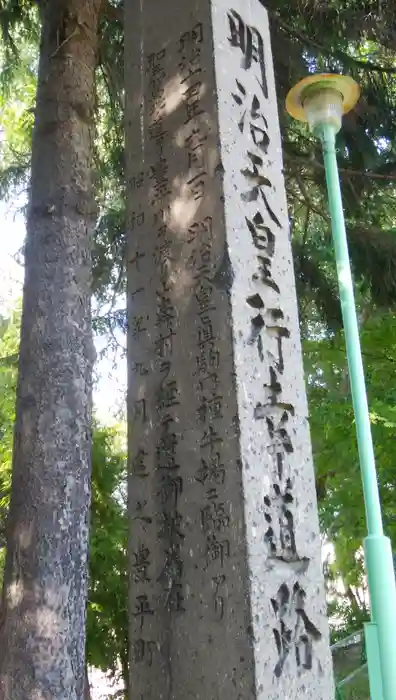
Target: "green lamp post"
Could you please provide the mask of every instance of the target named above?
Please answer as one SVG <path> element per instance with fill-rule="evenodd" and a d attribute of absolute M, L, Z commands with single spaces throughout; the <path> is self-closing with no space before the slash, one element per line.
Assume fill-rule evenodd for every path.
<path fill-rule="evenodd" d="M 360 90 L 356 82 L 349 77 L 331 74 L 314 74 L 299 82 L 287 95 L 286 108 L 290 115 L 301 121 L 308 122 L 310 128 L 322 143 L 332 229 L 350 380 L 355 419 L 367 525 L 367 535 L 364 541 L 365 559 L 371 607 L 371 622 L 366 624 L 365 630 L 371 699 L 376 700 L 396 700 L 396 588 L 390 539 L 384 536 L 369 413 L 353 287 L 336 157 L 335 138 L 341 127 L 342 116 L 353 108 L 359 99 Z"/>

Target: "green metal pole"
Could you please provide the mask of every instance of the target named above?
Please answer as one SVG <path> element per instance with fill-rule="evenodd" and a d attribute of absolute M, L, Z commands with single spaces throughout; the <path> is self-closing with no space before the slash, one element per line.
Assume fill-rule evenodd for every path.
<path fill-rule="evenodd" d="M 371 606 L 372 623 L 370 625 L 370 647 L 367 649 L 372 700 L 396 700 L 396 587 L 390 539 L 384 536 L 368 405 L 366 391 L 358 325 L 349 257 L 335 147 L 335 137 L 337 130 L 332 125 L 324 124 L 317 129 L 317 134 L 322 142 L 332 228 L 348 363 L 351 389 L 354 410 L 368 534 L 364 542 L 366 566 Z M 377 651 L 373 648 L 378 641 Z"/>

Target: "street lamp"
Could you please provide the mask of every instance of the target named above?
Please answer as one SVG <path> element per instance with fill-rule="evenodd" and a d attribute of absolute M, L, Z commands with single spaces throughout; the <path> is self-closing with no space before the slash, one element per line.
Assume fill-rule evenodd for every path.
<path fill-rule="evenodd" d="M 352 78 L 333 74 L 314 74 L 304 79 L 291 89 L 286 98 L 286 108 L 290 115 L 298 120 L 308 123 L 311 130 L 320 140 L 322 145 L 337 271 L 353 405 L 354 410 L 368 534 L 364 541 L 365 558 L 371 608 L 371 622 L 365 625 L 365 631 L 371 700 L 396 700 L 396 587 L 390 539 L 384 536 L 372 438 L 356 310 L 336 157 L 335 138 L 341 127 L 342 116 L 353 108 L 359 99 L 360 88 Z"/>

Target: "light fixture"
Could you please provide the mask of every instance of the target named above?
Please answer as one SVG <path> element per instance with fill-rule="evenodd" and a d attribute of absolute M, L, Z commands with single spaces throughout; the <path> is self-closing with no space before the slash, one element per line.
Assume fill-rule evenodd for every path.
<path fill-rule="evenodd" d="M 308 123 L 311 130 L 315 131 L 317 127 L 325 124 L 330 125 L 338 132 L 341 128 L 342 116 L 351 110 L 356 104 L 360 95 L 360 87 L 351 77 L 333 74 L 314 74 L 302 80 L 293 87 L 287 95 L 286 108 L 290 115 L 300 121 Z"/>
<path fill-rule="evenodd" d="M 322 144 L 339 289 L 356 429 L 368 533 L 364 541 L 365 559 L 371 607 L 371 622 L 365 624 L 365 631 L 371 700 L 396 700 L 396 586 L 391 545 L 390 539 L 384 535 L 368 404 L 349 256 L 335 146 L 335 137 L 341 127 L 342 117 L 354 107 L 359 99 L 360 88 L 351 77 L 332 74 L 314 74 L 304 79 L 291 89 L 286 98 L 286 108 L 290 115 L 301 122 L 308 122 L 310 129 L 320 140 Z"/>

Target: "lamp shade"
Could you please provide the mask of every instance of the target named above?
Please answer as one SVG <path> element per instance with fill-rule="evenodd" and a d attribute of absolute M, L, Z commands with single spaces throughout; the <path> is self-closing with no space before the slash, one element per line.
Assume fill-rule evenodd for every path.
<path fill-rule="evenodd" d="M 332 74 L 314 74 L 302 80 L 289 91 L 286 100 L 286 108 L 290 115 L 299 121 L 308 122 L 312 130 L 319 124 L 323 123 L 332 124 L 338 131 L 341 126 L 342 116 L 351 110 L 357 103 L 360 93 L 360 89 L 357 83 L 348 76 Z"/>

